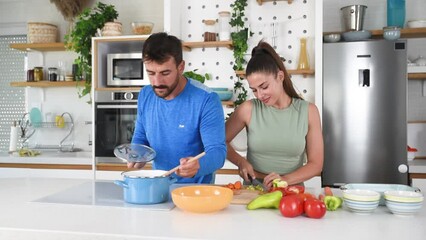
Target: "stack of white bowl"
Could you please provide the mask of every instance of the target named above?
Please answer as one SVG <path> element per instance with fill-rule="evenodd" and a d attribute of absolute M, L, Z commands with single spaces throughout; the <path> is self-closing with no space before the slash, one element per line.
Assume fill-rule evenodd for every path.
<path fill-rule="evenodd" d="M 343 191 L 343 198 L 345 207 L 349 209 L 351 211 L 356 213 L 367 214 L 371 213 L 378 207 L 380 199 L 380 193 L 374 191 L 362 189 L 349 189 Z"/>
<path fill-rule="evenodd" d="M 384 196 L 386 205 L 391 212 L 396 215 L 412 215 L 418 212 L 421 208 L 423 204 L 423 200 L 424 198 L 422 194 L 418 192 L 406 191 L 385 191 Z"/>

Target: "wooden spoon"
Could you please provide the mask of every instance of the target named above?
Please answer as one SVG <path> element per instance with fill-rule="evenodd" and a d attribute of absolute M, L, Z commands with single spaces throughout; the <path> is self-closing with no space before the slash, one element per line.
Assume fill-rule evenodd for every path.
<path fill-rule="evenodd" d="M 176 172 L 181 165 L 178 165 L 178 166 L 168 171 L 161 176 L 165 177 L 168 176 L 173 173 Z M 198 159 L 202 157 L 207 153 L 203 152 L 201 153 L 196 156 L 189 159 L 188 162 L 191 162 Z"/>

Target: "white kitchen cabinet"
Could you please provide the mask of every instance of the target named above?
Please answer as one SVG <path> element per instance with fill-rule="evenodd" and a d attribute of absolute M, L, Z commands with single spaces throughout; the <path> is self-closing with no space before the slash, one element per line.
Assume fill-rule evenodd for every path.
<path fill-rule="evenodd" d="M 24 178 L 28 177 L 39 178 L 52 178 L 87 179 L 93 179 L 94 175 L 92 170 L 75 170 L 73 169 L 69 170 L 61 169 L 42 169 L 20 168 L 0 168 L 0 178 Z"/>

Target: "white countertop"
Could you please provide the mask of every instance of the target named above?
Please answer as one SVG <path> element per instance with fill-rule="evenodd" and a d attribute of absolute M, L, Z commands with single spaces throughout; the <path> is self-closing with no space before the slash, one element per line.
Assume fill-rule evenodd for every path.
<path fill-rule="evenodd" d="M 92 165 L 92 152 L 66 152 L 50 151 L 46 151 L 35 157 L 21 157 L 16 153 L 11 154 L 0 152 L 0 163 L 16 163 L 39 164 L 62 164 L 79 165 L 81 164 Z M 234 165 L 230 161 L 226 160 L 222 169 L 239 169 Z M 117 160 L 110 163 L 119 163 Z"/>
<path fill-rule="evenodd" d="M 104 206 L 34 202 L 34 200 L 51 195 L 87 182 L 87 180 L 67 179 L 17 178 L 15 179 L 0 179 L 0 239 L 42 239 L 46 240 L 55 239 L 67 240 L 72 239 L 82 240 L 91 239 L 101 239 L 105 240 L 116 239 L 256 239 L 260 238 L 267 239 L 343 239 L 347 240 L 356 239 L 405 239 L 416 240 L 425 239 L 426 231 L 424 224 L 426 220 L 426 207 L 417 215 L 409 217 L 402 217 L 391 214 L 386 207 L 381 206 L 373 213 L 369 215 L 359 215 L 343 209 L 333 212 L 328 212 L 323 219 L 312 219 L 302 216 L 294 218 L 285 218 L 281 216 L 278 210 L 266 209 L 250 211 L 246 210 L 244 205 L 232 205 L 220 212 L 209 214 L 196 214 L 184 212 L 177 208 L 163 211 L 120 207 L 108 207 Z"/>
<path fill-rule="evenodd" d="M 70 152 L 48 151 L 41 151 L 40 150 L 41 154 L 33 157 L 21 157 L 16 152 L 11 154 L 2 152 L 0 155 L 0 163 L 17 163 L 38 164 L 63 164 L 78 165 L 83 164 L 92 165 L 92 152 Z"/>

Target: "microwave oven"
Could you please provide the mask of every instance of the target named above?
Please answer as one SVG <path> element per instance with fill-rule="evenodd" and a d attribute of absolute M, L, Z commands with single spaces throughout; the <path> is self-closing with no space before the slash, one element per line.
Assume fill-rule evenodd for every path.
<path fill-rule="evenodd" d="M 142 53 L 115 53 L 113 54 L 107 54 L 107 86 L 118 87 L 138 86 L 142 86 L 149 85 L 149 80 L 146 73 L 142 59 Z"/>

